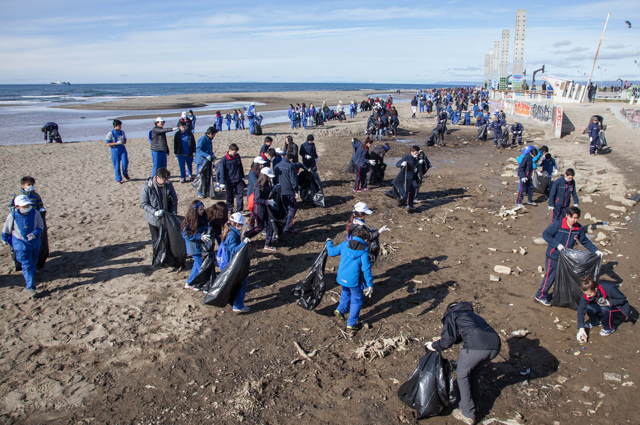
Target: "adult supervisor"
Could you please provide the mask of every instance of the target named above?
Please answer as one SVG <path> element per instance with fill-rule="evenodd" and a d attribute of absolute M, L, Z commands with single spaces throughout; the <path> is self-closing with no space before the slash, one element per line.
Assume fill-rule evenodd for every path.
<path fill-rule="evenodd" d="M 443 327 L 440 340 L 425 344 L 426 349 L 440 352 L 449 348 L 455 343 L 464 342 L 457 365 L 457 378 L 460 394 L 459 409 L 453 410 L 453 417 L 467 424 L 475 424 L 476 408 L 475 403 L 479 398 L 481 368 L 498 355 L 501 347 L 500 338 L 493 328 L 480 316 L 474 313 L 472 305 L 468 302 L 455 302 L 448 305 L 442 319 Z"/>
<path fill-rule="evenodd" d="M 175 190 L 170 180 L 170 172 L 165 168 L 162 167 L 157 170 L 157 174 L 145 181 L 142 186 L 141 191 L 141 206 L 145 212 L 145 218 L 148 223 L 152 239 L 152 246 L 154 246 L 159 236 L 160 228 L 162 226 L 161 217 L 167 212 L 177 214 L 177 210 L 178 198 Z"/>
<path fill-rule="evenodd" d="M 151 145 L 151 149 L 153 165 L 151 177 L 155 176 L 158 169 L 167 167 L 167 154 L 169 153 L 169 149 L 166 136 L 166 133 L 176 131 L 180 128 L 177 127 L 165 129 L 164 127 L 165 121 L 161 117 L 157 117 L 154 128 L 150 132 L 149 137 Z"/>

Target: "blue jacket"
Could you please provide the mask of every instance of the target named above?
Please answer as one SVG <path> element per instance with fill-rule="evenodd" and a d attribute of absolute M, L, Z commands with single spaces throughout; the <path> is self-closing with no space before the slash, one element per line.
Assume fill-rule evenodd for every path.
<path fill-rule="evenodd" d="M 352 158 L 354 163 L 357 167 L 365 168 L 369 166 L 370 155 L 369 150 L 365 148 L 365 144 L 361 143 L 358 147 L 355 153 Z"/>
<path fill-rule="evenodd" d="M 41 242 L 41 235 L 43 231 L 43 222 L 40 213 L 36 210 L 32 208 L 26 215 L 16 211 L 9 214 L 2 230 L 1 239 L 5 242 L 9 242 L 11 238 L 11 244 L 14 250 L 19 251 L 26 251 L 39 249 Z M 32 233 L 35 235 L 35 239 L 28 241 L 26 236 Z"/>
<path fill-rule="evenodd" d="M 37 192 L 33 191 L 34 192 L 29 192 L 23 189 L 18 193 L 14 194 L 13 198 L 11 202 L 8 206 L 11 211 L 15 211 L 15 198 L 20 195 L 24 195 L 28 197 L 32 204 L 34 208 L 39 211 L 44 208 L 42 200 L 40 196 Z"/>
<path fill-rule="evenodd" d="M 525 177 L 531 181 L 533 169 L 533 159 L 529 153 L 527 153 L 519 164 L 518 171 L 518 177 L 521 179 Z"/>
<path fill-rule="evenodd" d="M 311 169 L 316 169 L 316 161 L 318 157 L 316 150 L 315 143 L 311 144 L 307 141 L 305 141 L 300 148 L 299 154 L 302 158 L 304 165 Z M 306 159 L 306 155 L 311 156 L 311 159 Z"/>
<path fill-rule="evenodd" d="M 512 125 L 511 125 L 510 129 L 512 133 L 521 133 L 524 129 L 521 123 L 516 123 Z"/>
<path fill-rule="evenodd" d="M 368 253 L 368 244 L 358 237 L 353 237 L 350 241 L 346 241 L 334 248 L 332 241 L 327 241 L 327 252 L 329 256 L 334 257 L 340 255 L 341 257 L 337 275 L 337 282 L 342 286 L 351 288 L 359 286 L 359 281 L 360 273 L 363 273 L 365 282 L 367 287 L 373 287 L 373 280 Z"/>
<path fill-rule="evenodd" d="M 615 285 L 606 283 L 600 283 L 597 288 L 597 292 L 594 297 L 590 298 L 583 294 L 577 309 L 577 313 L 578 329 L 584 328 L 584 319 L 587 307 L 590 303 L 597 303 L 598 298 L 605 298 L 609 303 L 611 310 L 615 311 L 618 310 L 628 318 L 631 312 L 630 306 L 625 295 Z"/>
<path fill-rule="evenodd" d="M 495 136 L 501 136 L 502 134 L 502 130 L 501 121 L 497 120 L 494 120 L 491 125 L 491 129 L 493 130 Z"/>
<path fill-rule="evenodd" d="M 543 172 L 548 172 L 546 173 L 550 175 L 551 177 L 555 168 L 557 171 L 557 166 L 556 162 L 554 158 L 549 159 L 548 161 L 546 158 L 542 160 L 541 164 Z"/>
<path fill-rule="evenodd" d="M 201 246 L 201 238 L 202 234 L 206 232 L 209 226 L 208 226 L 206 213 L 198 217 L 198 229 L 194 235 L 188 235 L 184 229 L 182 235 L 186 242 L 187 254 L 192 256 L 197 255 L 201 255 L 202 251 Z"/>
<path fill-rule="evenodd" d="M 546 256 L 551 259 L 557 261 L 559 257 L 558 245 L 561 244 L 567 248 L 573 248 L 577 239 L 582 245 L 582 246 L 594 254 L 598 250 L 593 243 L 586 237 L 584 227 L 577 223 L 571 228 L 568 227 L 566 217 L 561 220 L 558 220 L 551 224 L 543 233 L 543 239 L 549 244 L 546 252 Z"/>
<path fill-rule="evenodd" d="M 588 131 L 590 138 L 593 138 L 594 142 L 599 136 L 600 128 L 598 124 L 593 122 L 589 125 L 588 130 Z"/>
<path fill-rule="evenodd" d="M 251 169 L 247 177 L 247 196 L 248 196 L 252 193 L 253 193 L 254 186 L 258 178 L 253 169 Z"/>
<path fill-rule="evenodd" d="M 282 160 L 274 169 L 274 175 L 275 173 L 277 183 L 281 185 L 281 194 L 284 196 L 289 196 L 294 195 L 299 190 L 298 185 L 298 176 L 295 167 L 287 160 Z"/>
<path fill-rule="evenodd" d="M 486 121 L 484 115 L 480 114 L 477 118 L 476 121 L 476 125 L 477 127 L 481 127 L 481 126 L 486 124 Z"/>
<path fill-rule="evenodd" d="M 230 230 L 223 244 L 225 248 L 229 260 L 230 262 L 233 257 L 245 244 L 241 238 L 240 231 L 234 228 L 235 227 L 230 227 Z"/>
<path fill-rule="evenodd" d="M 256 113 L 255 110 L 255 106 L 251 105 L 248 109 L 247 114 L 247 118 L 252 119 L 254 118 Z"/>
<path fill-rule="evenodd" d="M 196 152 L 195 161 L 196 165 L 202 165 L 206 159 L 207 156 L 213 156 L 212 145 L 212 141 L 205 133 L 198 141 L 196 147 Z"/>
<path fill-rule="evenodd" d="M 240 156 L 236 153 L 234 157 L 230 157 L 228 151 L 221 159 L 222 164 L 221 169 L 221 175 L 222 179 L 226 184 L 231 183 L 237 183 L 241 181 L 245 178 L 244 172 Z"/>
<path fill-rule="evenodd" d="M 554 182 L 551 188 L 549 196 L 549 206 L 560 208 L 569 207 L 571 202 L 571 197 L 573 197 L 574 204 L 578 204 L 578 199 L 577 192 L 575 188 L 575 181 L 568 182 L 563 175 Z"/>
<path fill-rule="evenodd" d="M 538 168 L 538 162 L 542 156 L 543 154 L 543 152 L 539 150 L 538 149 L 538 153 L 532 160 L 532 167 L 534 170 Z"/>

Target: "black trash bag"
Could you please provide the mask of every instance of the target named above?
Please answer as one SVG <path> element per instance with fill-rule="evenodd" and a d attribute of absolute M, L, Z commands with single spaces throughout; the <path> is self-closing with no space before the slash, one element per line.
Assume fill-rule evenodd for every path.
<path fill-rule="evenodd" d="M 252 134 L 255 135 L 262 135 L 262 129 L 261 125 L 256 122 L 254 122 L 254 128 Z"/>
<path fill-rule="evenodd" d="M 275 201 L 276 205 L 275 206 L 267 205 L 267 211 L 273 227 L 273 242 L 277 241 L 279 236 L 283 231 L 286 226 L 287 215 L 287 211 L 283 204 L 281 196 L 281 187 L 278 183 L 272 189 L 267 199 Z"/>
<path fill-rule="evenodd" d="M 326 244 L 323 249 L 315 261 L 309 272 L 304 279 L 299 282 L 292 291 L 292 294 L 298 299 L 297 304 L 302 307 L 310 311 L 315 309 L 321 301 L 326 290 L 326 285 L 324 281 L 324 274 L 326 262 L 328 257 Z"/>
<path fill-rule="evenodd" d="M 487 126 L 488 125 L 484 124 L 477 128 L 478 132 L 477 135 L 477 139 L 481 140 L 485 140 L 487 136 Z"/>
<path fill-rule="evenodd" d="M 567 307 L 576 310 L 578 306 L 583 293 L 581 289 L 581 279 L 586 276 L 598 282 L 601 263 L 601 258 L 596 254 L 586 251 L 566 248 L 560 252 L 555 279 L 555 289 L 552 295 L 551 305 L 559 307 Z"/>
<path fill-rule="evenodd" d="M 456 399 L 452 384 L 451 373 L 451 368 L 446 359 L 443 359 L 440 353 L 436 351 L 429 351 L 420 360 L 419 364 L 411 376 L 398 390 L 398 397 L 406 404 L 417 411 L 417 419 L 435 416 L 439 414 L 451 401 Z"/>
<path fill-rule="evenodd" d="M 214 163 L 206 159 L 202 166 L 197 176 L 192 183 L 192 186 L 200 193 L 207 197 L 214 199 L 216 198 L 215 187 L 216 176 Z"/>
<path fill-rule="evenodd" d="M 317 206 L 321 207 L 325 207 L 323 188 L 321 180 L 317 172 L 309 170 L 301 170 L 298 176 L 298 183 L 300 190 L 300 197 L 304 203 L 305 202 L 313 203 Z"/>
<path fill-rule="evenodd" d="M 209 288 L 202 305 L 208 305 L 218 307 L 224 307 L 229 304 L 233 304 L 240 291 L 243 284 L 249 273 L 249 261 L 248 244 L 245 244 L 234 256 L 226 267 L 217 277 L 213 283 Z"/>
<path fill-rule="evenodd" d="M 408 170 L 407 167 L 403 167 L 396 177 L 394 179 L 392 183 L 392 188 L 384 194 L 387 196 L 397 200 L 399 208 L 406 205 L 408 200 L 408 191 L 410 187 L 412 181 L 416 176 L 414 170 Z"/>
<path fill-rule="evenodd" d="M 360 141 L 356 138 L 354 138 L 352 142 L 353 149 L 353 153 L 347 168 L 345 172 L 352 173 L 356 174 L 356 167 L 353 158 L 362 142 Z"/>
<path fill-rule="evenodd" d="M 195 276 L 190 285 L 200 290 L 208 291 L 213 284 L 216 278 L 216 274 L 215 270 L 216 262 L 215 235 L 214 231 L 210 228 L 204 233 L 210 236 L 209 242 L 201 241 L 201 250 L 202 264 L 199 273 Z"/>
<path fill-rule="evenodd" d="M 377 116 L 376 116 L 372 114 L 368 119 L 367 122 L 366 131 L 365 129 L 365 134 L 370 135 L 375 134 L 377 131 Z"/>
<path fill-rule="evenodd" d="M 380 245 L 379 238 L 377 238 L 372 241 L 369 242 L 369 257 L 370 265 L 372 268 L 375 264 L 379 256 L 380 250 Z"/>
<path fill-rule="evenodd" d="M 63 143 L 62 139 L 60 135 L 57 130 L 51 130 L 53 131 L 49 132 L 49 138 L 50 142 L 59 143 Z"/>
<path fill-rule="evenodd" d="M 535 170 L 532 174 L 533 187 L 535 193 L 540 193 L 545 194 L 550 184 L 550 177 L 546 172 L 540 173 Z"/>
<path fill-rule="evenodd" d="M 324 126 L 324 122 L 321 111 L 317 111 L 315 115 L 315 126 Z"/>
<path fill-rule="evenodd" d="M 185 241 L 182 235 L 181 225 L 184 217 L 165 212 L 162 217 L 160 230 L 158 238 L 153 247 L 153 251 L 152 266 L 156 266 L 163 265 L 171 267 L 180 267 L 184 266 L 187 258 L 186 245 Z"/>
<path fill-rule="evenodd" d="M 43 268 L 47 260 L 49 253 L 48 230 L 46 219 L 46 213 L 41 213 L 43 224 L 43 231 L 41 235 L 41 242 L 38 259 L 37 266 L 38 269 Z"/>

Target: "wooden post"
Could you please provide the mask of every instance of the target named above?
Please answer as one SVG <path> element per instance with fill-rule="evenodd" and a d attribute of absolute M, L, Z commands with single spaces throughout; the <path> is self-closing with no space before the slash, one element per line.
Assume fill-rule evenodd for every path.
<path fill-rule="evenodd" d="M 587 89 L 590 85 L 592 76 L 595 66 L 601 45 L 606 29 L 611 12 L 609 12 L 606 20 L 602 35 L 600 41 L 594 60 L 590 74 L 587 84 Z M 584 100 L 584 95 L 580 98 L 580 102 L 581 104 Z M 588 93 L 588 90 L 586 90 L 585 93 Z"/>

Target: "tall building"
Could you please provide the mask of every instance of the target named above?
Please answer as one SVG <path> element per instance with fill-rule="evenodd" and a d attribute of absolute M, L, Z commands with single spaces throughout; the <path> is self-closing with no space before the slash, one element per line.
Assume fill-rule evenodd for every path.
<path fill-rule="evenodd" d="M 520 90 L 523 82 L 524 68 L 524 51 L 525 43 L 526 17 L 527 11 L 524 9 L 517 9 L 516 14 L 514 46 L 513 67 L 513 90 Z"/>
<path fill-rule="evenodd" d="M 500 74 L 499 70 L 500 64 L 500 41 L 495 41 L 494 44 L 494 50 L 492 68 L 492 89 L 499 89 L 499 80 Z"/>
<path fill-rule="evenodd" d="M 489 54 L 485 54 L 484 75 L 484 82 L 489 88 L 490 83 L 491 75 L 490 75 L 492 63 L 492 55 L 490 52 Z"/>
<path fill-rule="evenodd" d="M 506 90 L 507 88 L 508 65 L 509 49 L 510 34 L 510 30 L 504 29 L 502 32 L 501 48 L 500 63 L 500 69 L 499 90 Z"/>

